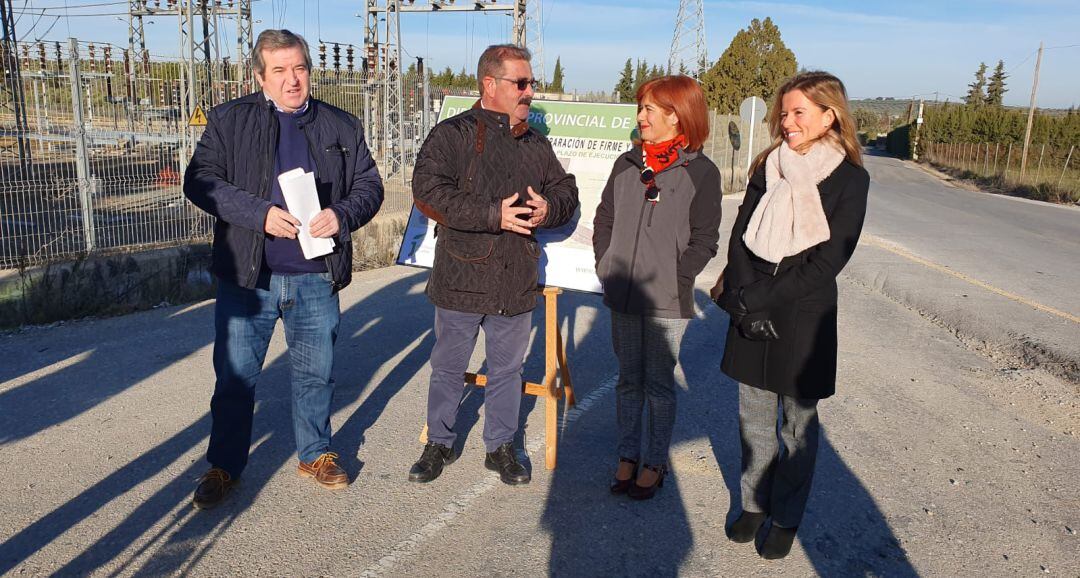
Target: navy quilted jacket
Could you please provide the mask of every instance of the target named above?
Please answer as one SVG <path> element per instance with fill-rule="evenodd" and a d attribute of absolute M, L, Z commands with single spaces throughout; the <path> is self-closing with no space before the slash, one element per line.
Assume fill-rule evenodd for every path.
<path fill-rule="evenodd" d="M 208 115 L 208 123 L 185 172 L 184 193 L 194 204 L 215 217 L 212 270 L 220 278 L 247 288 L 254 288 L 263 261 L 264 223 L 269 208 L 278 133 L 278 122 L 272 105 L 261 92 L 236 99 L 213 108 Z M 363 126 L 354 115 L 313 98 L 310 102 L 311 110 L 300 124 L 316 166 L 316 182 L 321 204 L 335 211 L 340 225 L 334 252 L 324 258 L 336 289 L 344 288 L 351 281 L 352 261 L 351 233 L 372 219 L 383 202 L 383 183 L 365 142 Z"/>

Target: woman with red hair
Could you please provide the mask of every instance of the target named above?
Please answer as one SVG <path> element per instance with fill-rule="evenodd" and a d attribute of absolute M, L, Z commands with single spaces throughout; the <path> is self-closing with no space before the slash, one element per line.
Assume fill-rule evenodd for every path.
<path fill-rule="evenodd" d="M 619 366 L 619 380 L 617 384 L 618 465 L 610 491 L 637 499 L 650 499 L 663 483 L 676 410 L 674 369 L 677 363 L 681 338 L 694 311 L 693 281 L 717 251 L 721 213 L 721 177 L 716 165 L 701 152 L 709 131 L 708 114 L 704 96 L 696 81 L 686 76 L 664 76 L 642 84 L 637 93 L 639 137 L 631 150 L 616 159 L 594 219 L 594 248 L 597 274 L 603 285 L 604 301 L 611 311 L 612 339 Z M 647 401 L 649 410 L 646 450 L 642 459 L 642 415 Z"/>

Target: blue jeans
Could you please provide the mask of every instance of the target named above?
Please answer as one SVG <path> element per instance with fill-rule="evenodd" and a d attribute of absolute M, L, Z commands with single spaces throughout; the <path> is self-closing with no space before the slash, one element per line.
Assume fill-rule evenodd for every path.
<path fill-rule="evenodd" d="M 522 390 L 522 368 L 530 337 L 532 311 L 513 316 L 489 315 L 460 312 L 436 307 L 435 328 L 436 343 L 433 348 L 430 361 L 432 370 L 429 386 L 427 423 L 429 441 L 452 447 L 456 439 L 454 430 L 458 409 L 464 390 L 464 378 L 481 326 L 485 333 L 488 379 L 484 394 L 484 424 L 483 437 L 487 452 L 494 452 L 500 445 L 512 442 L 517 432 Z"/>
<path fill-rule="evenodd" d="M 213 360 L 217 380 L 211 403 L 212 427 L 207 457 L 211 465 L 225 469 L 232 477 L 238 477 L 246 465 L 250 447 L 254 406 L 254 391 L 277 320 L 283 319 L 291 369 L 293 426 L 298 456 L 301 461 L 310 462 L 329 450 L 331 434 L 329 421 L 334 383 L 332 378 L 333 354 L 340 318 L 338 295 L 333 291 L 329 272 L 294 275 L 271 275 L 269 289 L 246 289 L 225 281 L 219 281 L 215 314 L 215 342 Z"/>

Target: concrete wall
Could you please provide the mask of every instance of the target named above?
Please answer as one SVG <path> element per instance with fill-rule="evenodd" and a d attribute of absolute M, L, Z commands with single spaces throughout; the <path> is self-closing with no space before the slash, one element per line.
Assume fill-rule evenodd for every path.
<path fill-rule="evenodd" d="M 0 329 L 93 316 L 112 316 L 152 308 L 160 304 L 171 305 L 212 298 L 216 283 L 209 271 L 211 253 L 209 243 L 196 244 L 137 252 L 87 256 L 74 261 L 16 270 L 0 270 Z M 394 262 L 407 219 L 407 212 L 380 216 L 354 234 L 354 271 L 387 266 Z"/>

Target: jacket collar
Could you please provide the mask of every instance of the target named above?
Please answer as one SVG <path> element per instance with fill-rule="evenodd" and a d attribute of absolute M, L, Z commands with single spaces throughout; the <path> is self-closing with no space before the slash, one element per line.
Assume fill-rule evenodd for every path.
<path fill-rule="evenodd" d="M 486 109 L 482 105 L 480 98 L 473 105 L 472 110 L 477 111 L 477 115 L 488 123 L 501 130 L 505 130 L 510 123 L 509 115 Z M 521 138 L 530 128 L 527 121 L 522 121 L 510 127 L 510 133 L 513 138 Z"/>
<path fill-rule="evenodd" d="M 310 95 L 306 103 L 307 111 L 296 121 L 301 125 L 306 125 L 314 122 L 318 114 L 322 102 Z M 267 98 L 264 92 L 260 91 L 245 96 L 242 101 L 263 107 L 270 111 L 276 111 L 277 109 L 273 101 Z"/>

